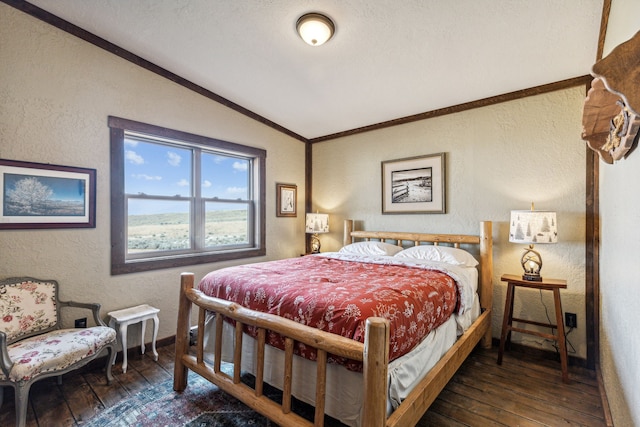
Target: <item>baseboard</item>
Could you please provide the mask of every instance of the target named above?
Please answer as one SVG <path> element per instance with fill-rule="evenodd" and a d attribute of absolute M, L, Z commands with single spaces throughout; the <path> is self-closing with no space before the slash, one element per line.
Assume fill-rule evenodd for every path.
<path fill-rule="evenodd" d="M 174 344 L 176 339 L 175 335 L 168 337 L 157 340 L 156 345 L 156 347 L 162 347 Z"/>
<path fill-rule="evenodd" d="M 169 337 L 156 340 L 156 348 L 158 348 L 173 344 L 175 343 L 175 335 Z M 140 355 L 140 345 L 135 345 L 127 349 L 128 359 Z M 145 349 L 146 349 L 145 353 L 152 348 L 152 343 L 145 343 Z M 121 358 L 122 354 L 122 350 L 117 353 L 116 359 Z"/>
<path fill-rule="evenodd" d="M 599 364 L 596 364 L 596 376 L 600 394 L 604 414 L 605 422 L 607 427 L 614 427 L 614 425 L 606 392 Z"/>

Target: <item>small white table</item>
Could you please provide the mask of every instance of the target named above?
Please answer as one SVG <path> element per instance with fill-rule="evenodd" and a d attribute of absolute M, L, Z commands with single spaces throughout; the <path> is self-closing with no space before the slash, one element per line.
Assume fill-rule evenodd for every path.
<path fill-rule="evenodd" d="M 122 345 L 123 355 L 122 371 L 126 374 L 127 364 L 127 330 L 129 325 L 141 322 L 141 351 L 143 355 L 145 351 L 144 337 L 145 338 L 146 321 L 150 319 L 154 321 L 154 327 L 152 341 L 152 349 L 154 356 L 154 360 L 158 361 L 158 354 L 156 348 L 156 341 L 159 325 L 159 319 L 157 313 L 161 310 L 146 304 L 133 307 L 110 312 L 107 314 L 111 317 L 109 325 L 113 328 L 118 324 L 118 336 Z"/>

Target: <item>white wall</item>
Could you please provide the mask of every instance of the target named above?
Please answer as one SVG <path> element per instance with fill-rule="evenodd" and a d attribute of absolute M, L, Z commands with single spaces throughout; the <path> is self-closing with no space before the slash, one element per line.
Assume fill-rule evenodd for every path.
<path fill-rule="evenodd" d="M 112 310 L 147 303 L 160 309 L 160 338 L 175 335 L 180 268 L 116 276 L 110 276 L 110 209 L 109 130 L 106 117 L 112 115 L 256 147 L 267 149 L 266 202 L 267 256 L 243 261 L 256 261 L 296 256 L 304 249 L 304 214 L 295 218 L 275 218 L 275 182 L 298 184 L 298 212 L 304 212 L 304 143 L 293 139 L 74 37 L 0 3 L 0 157 L 6 159 L 93 168 L 97 170 L 97 225 L 95 229 L 21 230 L 0 230 L 0 277 L 23 276 L 58 280 L 61 285 L 61 298 L 101 302 L 103 315 Z M 206 264 L 189 267 L 198 277 L 222 264 Z M 139 343 L 139 329 L 132 327 L 129 343 Z"/>
<path fill-rule="evenodd" d="M 635 186 L 640 180 L 640 153 L 634 152 L 627 159 L 612 165 L 600 164 L 600 209 L 601 217 L 600 284 L 601 306 L 600 343 L 600 364 L 607 394 L 615 425 L 628 426 L 640 426 L 640 363 L 638 357 L 640 353 L 640 313 L 637 309 L 640 305 L 640 204 L 640 194 Z"/>
<path fill-rule="evenodd" d="M 601 216 L 600 281 L 601 305 L 600 334 L 600 366 L 615 426 L 640 426 L 640 363 L 637 358 L 640 353 L 640 331 L 637 326 L 640 322 L 640 262 L 640 193 L 637 188 L 640 178 L 640 154 L 637 149 L 628 158 L 611 165 L 600 162 L 600 212 Z M 613 0 L 604 51 L 605 57 L 616 46 L 629 39 L 639 30 L 640 3 L 636 0 Z"/>
<path fill-rule="evenodd" d="M 585 310 L 584 288 L 585 284 L 585 146 L 580 137 L 582 105 L 586 88 L 578 87 L 451 115 L 370 132 L 313 145 L 313 209 L 330 214 L 330 234 L 321 236 L 323 250 L 336 250 L 340 244 L 343 218 L 353 218 L 366 230 L 386 230 L 463 233 L 477 233 L 480 220 L 494 220 L 494 295 L 493 336 L 499 338 L 506 288 L 499 276 L 505 273 L 521 274 L 520 259 L 524 246 L 508 243 L 508 222 L 511 209 L 528 209 L 532 200 L 538 210 L 557 210 L 560 243 L 553 245 L 536 245 L 544 260 L 542 277 L 563 278 L 568 281 L 568 289 L 562 292 L 563 309 L 578 314 L 578 328 L 568 336 L 577 357 L 586 358 Z M 447 152 L 447 214 L 381 215 L 381 161 L 438 153 Z M 545 310 L 538 292 L 520 288 L 516 293 L 515 312 L 517 317 L 546 321 Z M 514 334 L 513 341 L 550 350 L 549 344 L 528 335 Z M 552 317 L 554 312 L 551 292 L 544 292 L 543 299 Z"/>

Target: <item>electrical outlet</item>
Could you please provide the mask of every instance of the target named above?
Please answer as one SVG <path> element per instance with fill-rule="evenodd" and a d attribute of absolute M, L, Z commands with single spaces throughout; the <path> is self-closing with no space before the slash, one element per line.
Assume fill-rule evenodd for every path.
<path fill-rule="evenodd" d="M 574 313 L 565 312 L 565 325 L 570 328 L 577 328 L 577 315 Z"/>
<path fill-rule="evenodd" d="M 198 330 L 198 326 L 193 326 L 190 328 L 189 335 L 189 345 L 192 346 L 196 345 L 197 343 Z"/>
<path fill-rule="evenodd" d="M 76 319 L 75 322 L 75 328 L 87 328 L 87 319 L 86 317 L 84 318 Z"/>

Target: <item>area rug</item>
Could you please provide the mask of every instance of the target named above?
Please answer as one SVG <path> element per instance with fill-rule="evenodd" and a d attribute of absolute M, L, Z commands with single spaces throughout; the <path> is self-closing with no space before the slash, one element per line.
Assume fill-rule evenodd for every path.
<path fill-rule="evenodd" d="M 188 386 L 184 392 L 178 393 L 173 390 L 173 380 L 169 379 L 150 388 L 125 399 L 116 405 L 106 409 L 82 425 L 88 427 L 160 427 L 164 426 L 179 427 L 236 427 L 240 426 L 263 427 L 276 427 L 277 425 L 261 415 L 253 411 L 245 405 L 196 374 L 189 372 Z M 294 399 L 292 410 L 307 419 L 313 420 L 313 408 Z M 264 394 L 277 401 L 281 402 L 281 394 L 277 389 L 266 386 Z M 342 424 L 332 419 L 326 419 L 325 426 L 342 426 Z M 243 382 L 252 383 L 254 378 L 246 374 L 243 378 Z"/>

